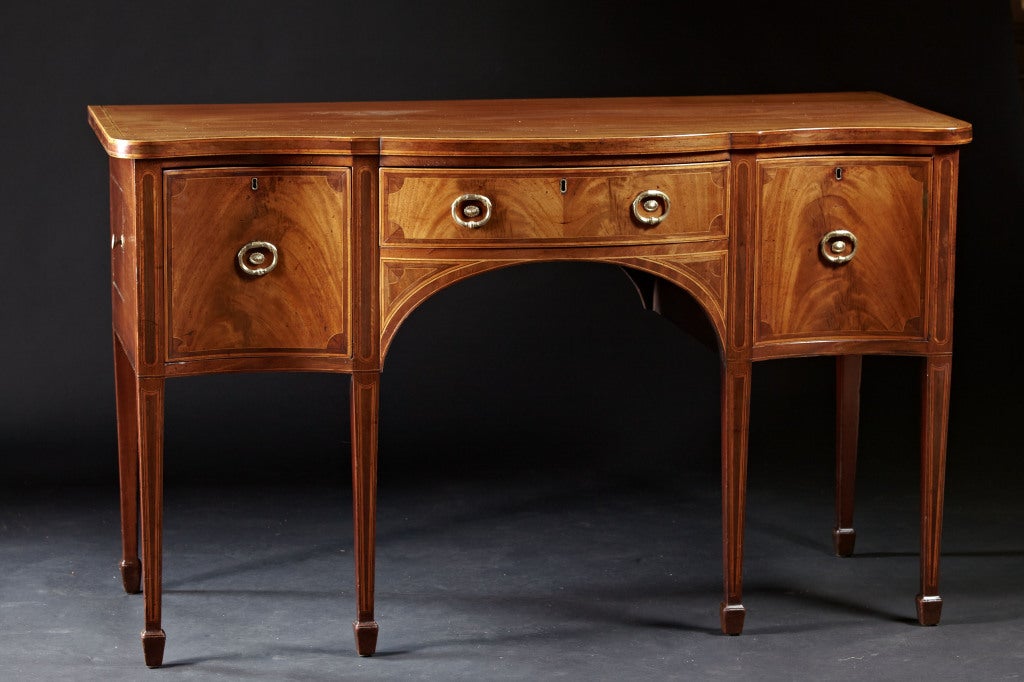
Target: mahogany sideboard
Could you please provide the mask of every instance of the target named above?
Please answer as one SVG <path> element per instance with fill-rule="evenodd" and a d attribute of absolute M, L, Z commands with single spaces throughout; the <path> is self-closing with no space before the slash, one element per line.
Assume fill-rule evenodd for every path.
<path fill-rule="evenodd" d="M 862 355 L 890 354 L 922 357 L 920 589 L 915 601 L 920 624 L 936 624 L 940 619 L 939 562 L 951 362 L 955 227 L 959 148 L 971 140 L 971 125 L 878 93 L 820 93 L 791 95 L 525 100 L 195 105 L 90 106 L 87 117 L 109 157 L 114 361 L 118 428 L 124 590 L 145 595 L 144 657 L 150 667 L 162 664 L 161 563 L 164 387 L 166 378 L 219 372 L 304 371 L 350 373 L 357 652 L 371 656 L 378 640 L 373 605 L 377 439 L 380 374 L 389 344 L 406 317 L 431 294 L 472 275 L 525 262 L 583 260 L 618 265 L 632 276 L 645 303 L 671 317 L 675 311 L 702 311 L 715 333 L 721 357 L 721 444 L 724 596 L 719 612 L 722 632 L 739 635 L 744 622 L 741 588 L 751 363 L 793 356 L 835 355 L 837 379 L 835 551 L 852 554 L 854 484 Z"/>

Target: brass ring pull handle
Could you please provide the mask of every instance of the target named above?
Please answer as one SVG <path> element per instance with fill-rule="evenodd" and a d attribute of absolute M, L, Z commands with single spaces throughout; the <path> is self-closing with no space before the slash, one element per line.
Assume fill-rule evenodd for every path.
<path fill-rule="evenodd" d="M 667 194 L 658 190 L 649 189 L 639 193 L 632 203 L 631 210 L 633 218 L 646 227 L 653 227 L 659 225 L 669 215 L 670 207 L 670 200 Z"/>
<path fill-rule="evenodd" d="M 266 275 L 278 265 L 278 248 L 270 242 L 262 241 L 253 241 L 244 245 L 237 253 L 237 261 L 240 268 L 245 274 L 255 277 Z M 269 264 L 267 261 L 269 256 Z"/>
<path fill-rule="evenodd" d="M 451 205 L 451 216 L 457 224 L 468 229 L 478 229 L 486 225 L 493 215 L 493 203 L 487 196 L 476 194 L 465 194 L 456 198 Z"/>
<path fill-rule="evenodd" d="M 845 230 L 833 230 L 823 236 L 820 242 L 820 251 L 823 257 L 831 263 L 838 265 L 844 264 L 852 260 L 856 252 L 858 244 L 856 236 L 852 232 Z"/>

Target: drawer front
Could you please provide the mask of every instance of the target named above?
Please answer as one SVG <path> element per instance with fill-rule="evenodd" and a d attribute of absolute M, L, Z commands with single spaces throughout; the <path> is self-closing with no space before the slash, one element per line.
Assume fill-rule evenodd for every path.
<path fill-rule="evenodd" d="M 167 349 L 168 359 L 262 353 L 350 355 L 349 210 L 350 174 L 347 168 L 292 168 L 272 167 L 171 170 L 165 172 Z"/>
<path fill-rule="evenodd" d="M 449 245 L 506 246 L 532 243 L 586 245 L 674 242 L 722 237 L 727 234 L 728 162 L 671 166 L 565 169 L 381 169 L 382 245 L 445 246 Z"/>
<path fill-rule="evenodd" d="M 771 342 L 841 336 L 922 339 L 925 333 L 925 290 L 930 160 L 911 157 L 817 157 L 763 160 L 758 163 L 759 195 L 756 248 L 755 341 Z"/>

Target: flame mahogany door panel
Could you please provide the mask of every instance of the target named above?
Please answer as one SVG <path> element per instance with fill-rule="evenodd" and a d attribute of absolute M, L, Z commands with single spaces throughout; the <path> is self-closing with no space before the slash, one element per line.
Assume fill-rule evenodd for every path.
<path fill-rule="evenodd" d="M 756 239 L 755 341 L 771 342 L 850 337 L 885 337 L 922 340 L 925 335 L 925 246 L 927 240 L 930 158 L 832 157 L 766 159 L 757 163 L 760 189 Z"/>
<path fill-rule="evenodd" d="M 168 361 L 189 358 L 275 353 L 329 354 L 345 356 L 350 355 L 349 216 L 350 174 L 347 168 L 251 167 L 171 170 L 165 171 L 167 343 Z"/>

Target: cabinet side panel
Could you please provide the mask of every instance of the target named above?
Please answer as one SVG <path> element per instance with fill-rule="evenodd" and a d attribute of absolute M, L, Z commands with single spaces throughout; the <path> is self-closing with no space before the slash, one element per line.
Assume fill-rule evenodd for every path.
<path fill-rule="evenodd" d="M 110 218 L 112 323 L 114 332 L 118 336 L 133 367 L 137 367 L 138 345 L 138 270 L 134 164 L 131 160 L 110 158 Z"/>

